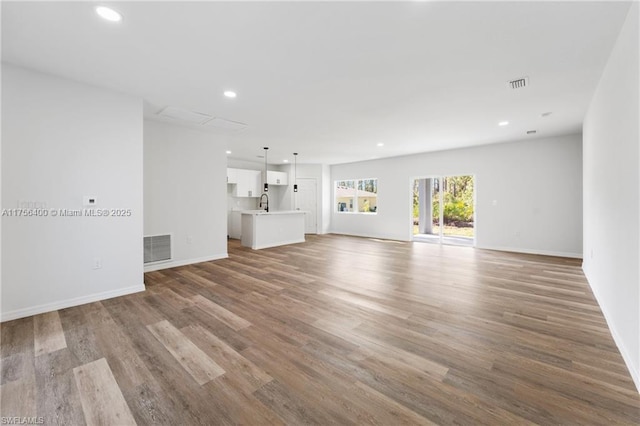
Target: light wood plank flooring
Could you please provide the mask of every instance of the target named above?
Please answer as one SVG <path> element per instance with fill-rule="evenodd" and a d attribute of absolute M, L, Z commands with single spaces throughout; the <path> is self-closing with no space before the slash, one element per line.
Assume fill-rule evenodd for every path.
<path fill-rule="evenodd" d="M 257 251 L 244 248 L 231 240 L 228 259 L 149 273 L 145 277 L 145 292 L 9 322 L 1 325 L 1 416 L 43 417 L 45 424 L 79 425 L 84 424 L 269 424 L 382 424 L 508 424 L 640 424 L 640 398 L 576 260 L 475 250 L 471 248 L 384 241 L 333 235 L 309 237 L 307 243 Z"/>

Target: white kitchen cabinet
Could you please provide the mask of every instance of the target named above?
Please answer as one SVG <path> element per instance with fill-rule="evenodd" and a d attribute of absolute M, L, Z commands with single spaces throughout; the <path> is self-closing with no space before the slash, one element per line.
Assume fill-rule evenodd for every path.
<path fill-rule="evenodd" d="M 235 184 L 237 183 L 238 175 L 238 169 L 232 168 L 227 168 L 227 183 L 230 184 Z"/>
<path fill-rule="evenodd" d="M 260 197 L 261 193 L 261 172 L 256 170 L 236 169 L 237 182 L 233 191 L 233 196 L 238 197 Z"/>
<path fill-rule="evenodd" d="M 241 226 L 242 232 L 241 241 L 241 245 L 255 249 L 260 249 L 288 244 L 301 243 L 305 241 L 305 213 L 301 211 L 280 211 L 276 212 L 252 211 L 243 211 L 241 214 Z"/>
<path fill-rule="evenodd" d="M 268 171 L 267 174 L 267 182 L 271 185 L 287 185 L 288 181 L 288 175 L 286 172 L 272 171 Z"/>
<path fill-rule="evenodd" d="M 229 212 L 229 217 L 228 234 L 230 238 L 235 239 L 241 239 L 241 210 L 233 210 Z"/>

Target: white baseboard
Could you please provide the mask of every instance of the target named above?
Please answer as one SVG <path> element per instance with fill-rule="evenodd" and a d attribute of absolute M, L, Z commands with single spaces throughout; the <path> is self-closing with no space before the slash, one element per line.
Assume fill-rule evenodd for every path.
<path fill-rule="evenodd" d="M 139 285 L 133 286 L 105 292 L 98 293 L 49 303 L 41 305 L 19 309 L 2 313 L 0 317 L 0 322 L 8 321 L 48 312 L 103 300 L 143 291 L 145 291 L 144 283 Z"/>
<path fill-rule="evenodd" d="M 224 253 L 205 257 L 182 260 L 170 261 L 166 261 L 158 262 L 144 266 L 144 272 L 150 272 L 165 269 L 199 263 L 215 260 L 219 260 L 221 259 L 228 258 L 228 253 Z"/>
<path fill-rule="evenodd" d="M 583 257 L 582 253 L 563 252 L 555 251 L 542 250 L 507 247 L 485 246 L 481 246 L 477 245 L 476 248 L 480 249 L 500 251 L 520 253 L 529 254 L 549 256 L 560 257 L 573 258 L 582 259 Z"/>
<path fill-rule="evenodd" d="M 615 343 L 619 350 L 635 385 L 640 394 L 640 372 L 634 366 L 632 362 L 633 357 L 625 346 L 623 340 L 622 340 L 614 327 L 607 310 L 603 308 L 602 300 L 598 292 L 588 279 L 587 270 L 583 268 L 587 281 L 605 318 L 608 328 L 610 331 Z"/>

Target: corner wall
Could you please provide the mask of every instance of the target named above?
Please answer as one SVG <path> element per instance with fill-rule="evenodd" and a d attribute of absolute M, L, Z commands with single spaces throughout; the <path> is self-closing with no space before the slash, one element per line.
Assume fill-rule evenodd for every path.
<path fill-rule="evenodd" d="M 144 125 L 144 236 L 164 234 L 172 234 L 172 260 L 146 265 L 144 271 L 150 271 L 227 257 L 227 207 L 226 174 L 227 160 L 225 150 L 225 144 L 212 134 L 180 126 L 145 120 Z"/>
<path fill-rule="evenodd" d="M 2 220 L 2 262 L 1 321 L 18 318 L 144 290 L 143 280 L 142 231 L 143 210 L 142 199 L 142 101 L 125 95 L 41 73 L 2 64 L 2 208 L 46 211 L 48 216 L 20 217 L 3 215 Z M 124 216 L 92 217 L 84 214 L 84 209 L 123 209 Z M 93 207 L 84 205 L 83 196 L 97 197 L 97 204 Z M 69 212 L 81 212 L 80 216 L 60 215 L 60 208 Z"/>
<path fill-rule="evenodd" d="M 606 318 L 615 340 L 637 386 L 640 391 L 640 256 L 640 185 L 639 76 L 639 5 L 636 1 L 632 6 L 597 87 L 584 122 L 584 258 L 583 269 Z"/>
<path fill-rule="evenodd" d="M 581 135 L 564 136 L 527 140 L 476 147 L 332 166 L 331 171 L 332 188 L 337 179 L 378 178 L 378 213 L 374 215 L 338 213 L 331 198 L 331 231 L 337 233 L 409 241 L 412 233 L 412 183 L 415 178 L 452 175 L 474 175 L 476 188 L 476 246 L 481 248 L 575 257 L 582 257 L 582 178 Z"/>

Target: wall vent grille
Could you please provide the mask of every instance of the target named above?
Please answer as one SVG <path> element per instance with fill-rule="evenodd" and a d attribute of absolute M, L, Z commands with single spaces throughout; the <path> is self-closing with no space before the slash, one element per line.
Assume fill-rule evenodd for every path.
<path fill-rule="evenodd" d="M 508 87 L 511 89 L 521 89 L 529 86 L 529 79 L 528 77 L 524 77 L 518 79 L 512 80 L 508 82 Z"/>
<path fill-rule="evenodd" d="M 161 261 L 171 260 L 172 256 L 171 251 L 171 234 L 166 235 L 148 236 L 143 237 L 144 253 L 144 264 Z"/>

